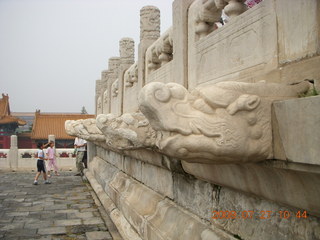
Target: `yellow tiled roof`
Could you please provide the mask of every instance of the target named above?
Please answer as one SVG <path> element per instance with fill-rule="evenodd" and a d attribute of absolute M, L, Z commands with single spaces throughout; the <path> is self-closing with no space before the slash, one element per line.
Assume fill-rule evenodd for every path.
<path fill-rule="evenodd" d="M 24 120 L 11 116 L 9 104 L 9 96 L 4 94 L 2 94 L 2 98 L 0 100 L 0 124 L 3 124 L 16 123 L 19 125 L 25 125 L 26 123 Z"/>
<path fill-rule="evenodd" d="M 0 100 L 0 118 L 2 118 L 6 116 L 10 115 L 9 103 L 9 99 L 8 95 L 2 94 L 2 98 Z"/>
<path fill-rule="evenodd" d="M 96 115 L 82 114 L 42 114 L 37 112 L 35 115 L 35 118 L 31 135 L 32 140 L 33 139 L 48 139 L 48 135 L 55 135 L 55 139 L 73 139 L 75 138 L 69 135 L 65 132 L 65 121 L 68 120 L 76 120 L 81 119 L 94 118 L 95 116 Z"/>

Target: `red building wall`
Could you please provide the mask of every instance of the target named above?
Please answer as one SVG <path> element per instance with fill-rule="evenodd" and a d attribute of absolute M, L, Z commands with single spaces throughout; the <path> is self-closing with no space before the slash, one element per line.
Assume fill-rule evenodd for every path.
<path fill-rule="evenodd" d="M 21 149 L 29 149 L 33 148 L 32 143 L 32 141 L 30 137 L 19 137 L 18 135 L 18 148 Z"/>
<path fill-rule="evenodd" d="M 1 136 L 0 134 L 0 149 L 10 149 L 10 136 Z"/>

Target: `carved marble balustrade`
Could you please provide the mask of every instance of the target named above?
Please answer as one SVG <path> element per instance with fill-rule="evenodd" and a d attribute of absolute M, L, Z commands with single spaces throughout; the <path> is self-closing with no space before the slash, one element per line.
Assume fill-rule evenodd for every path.
<path fill-rule="evenodd" d="M 174 0 L 172 6 L 173 24 L 167 31 L 160 33 L 160 10 L 148 5 L 140 10 L 140 39 L 137 59 L 134 58 L 134 41 L 128 37 L 119 41 L 119 57 L 110 58 L 108 69 L 103 71 L 100 80 L 96 82 L 96 118 L 65 122 L 66 133 L 88 140 L 89 166 L 86 176 L 124 239 L 162 240 L 167 239 L 199 240 L 224 239 L 320 239 L 320 163 L 319 159 L 320 113 L 320 97 L 315 94 L 320 91 L 319 51 L 320 35 L 320 12 L 317 0 L 304 1 L 276 0 L 264 0 L 248 7 L 245 0 Z M 249 221 L 242 221 L 240 214 L 251 210 L 256 215 Z M 258 215 L 266 211 L 271 211 L 270 219 L 262 222 Z M 298 211 L 306 211 L 309 217 L 302 219 L 296 218 Z M 290 211 L 290 219 L 281 219 L 279 212 Z M 232 211 L 236 212 L 238 219 L 222 217 Z M 223 213 L 221 218 L 213 218 L 212 212 Z"/>

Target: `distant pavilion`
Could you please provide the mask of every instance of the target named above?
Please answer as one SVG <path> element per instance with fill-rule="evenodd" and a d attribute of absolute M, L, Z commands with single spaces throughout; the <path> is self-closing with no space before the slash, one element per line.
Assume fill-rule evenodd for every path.
<path fill-rule="evenodd" d="M 10 148 L 10 136 L 17 133 L 16 132 L 16 131 L 19 126 L 23 126 L 26 125 L 26 121 L 14 116 L 12 116 L 10 109 L 9 100 L 9 96 L 4 94 L 2 94 L 2 98 L 0 98 L 0 149 L 6 149 Z"/>

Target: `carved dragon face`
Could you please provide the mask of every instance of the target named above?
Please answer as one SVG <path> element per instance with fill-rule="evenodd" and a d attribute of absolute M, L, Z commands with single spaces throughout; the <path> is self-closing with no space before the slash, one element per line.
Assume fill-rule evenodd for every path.
<path fill-rule="evenodd" d="M 104 141 L 105 139 L 100 130 L 97 128 L 96 123 L 96 119 L 81 119 L 77 120 L 67 120 L 65 123 L 65 128 L 67 133 L 72 136 L 76 136 L 89 141 Z"/>
<path fill-rule="evenodd" d="M 72 120 L 68 120 L 66 121 L 65 122 L 65 129 L 68 135 L 75 136 L 76 136 L 76 133 L 73 127 L 73 123 L 76 121 Z"/>
<path fill-rule="evenodd" d="M 212 85 L 196 89 L 190 93 L 181 85 L 173 83 L 164 84 L 155 82 L 146 85 L 141 91 L 139 96 L 140 110 L 148 119 L 152 128 L 158 131 L 158 139 L 156 144 L 161 152 L 191 162 L 214 163 L 235 163 L 253 161 L 260 161 L 272 156 L 271 108 L 272 101 L 283 97 L 297 96 L 297 91 L 293 91 L 287 86 L 276 84 L 230 82 Z"/>

